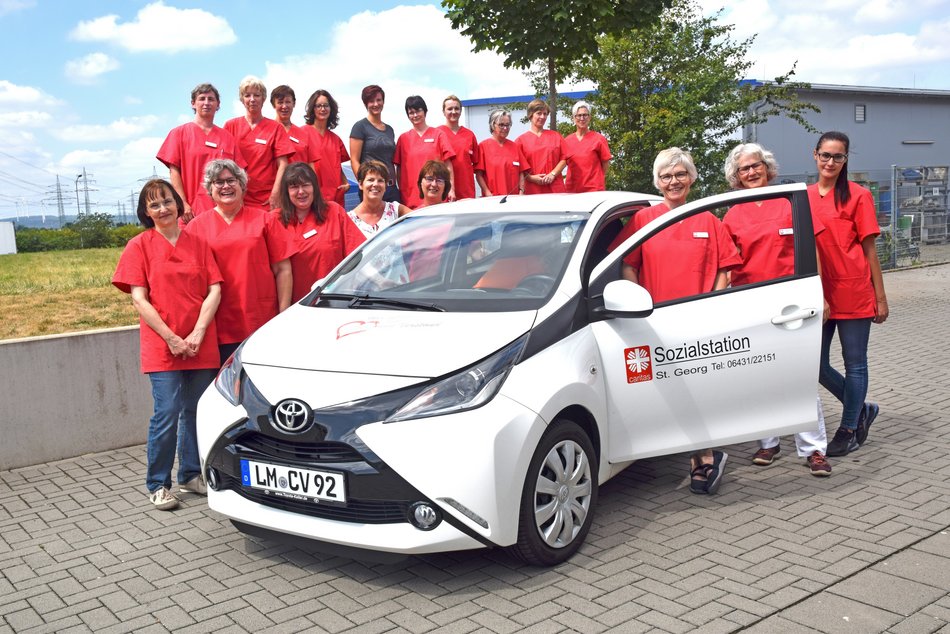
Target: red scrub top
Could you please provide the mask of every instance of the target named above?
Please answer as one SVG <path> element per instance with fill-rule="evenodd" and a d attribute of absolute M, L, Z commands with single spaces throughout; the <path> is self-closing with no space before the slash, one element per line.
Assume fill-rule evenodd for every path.
<path fill-rule="evenodd" d="M 282 125 L 271 119 L 262 118 L 253 129 L 243 116 L 226 121 L 224 128 L 234 136 L 247 163 L 248 182 L 245 194 L 245 205 L 269 208 L 269 199 L 276 179 L 278 158 L 292 156 L 296 149 Z"/>
<path fill-rule="evenodd" d="M 520 145 L 506 139 L 500 146 L 494 137 L 482 141 L 479 145 L 479 159 L 475 169 L 484 173 L 487 186 L 493 195 L 517 194 L 520 173 L 529 171 L 531 166 Z"/>
<path fill-rule="evenodd" d="M 739 250 L 743 264 L 731 270 L 731 285 L 736 286 L 770 280 L 794 274 L 794 236 L 791 204 L 787 199 L 782 198 L 738 204 L 730 208 L 724 217 L 723 225 Z M 816 237 L 825 229 L 820 219 L 813 215 L 813 230 Z"/>
<path fill-rule="evenodd" d="M 309 293 L 314 282 L 326 276 L 333 268 L 366 239 L 362 232 L 352 221 L 341 206 L 334 202 L 328 200 L 324 223 L 318 224 L 313 214 L 308 214 L 303 223 L 298 223 L 295 216 L 286 228 L 291 234 L 296 253 L 290 257 L 293 271 L 293 293 L 292 300 L 296 302 Z M 272 213 L 279 219 L 281 211 L 275 209 Z"/>
<path fill-rule="evenodd" d="M 341 172 L 341 164 L 351 159 L 342 140 L 332 130 L 327 130 L 325 135 L 321 135 L 313 126 L 306 126 L 308 131 L 315 154 L 320 158 L 317 167 L 317 175 L 322 197 L 327 201 L 333 201 L 343 207 L 346 193 L 338 187 L 344 184 Z"/>
<path fill-rule="evenodd" d="M 528 131 L 519 136 L 516 142 L 522 149 L 531 166 L 531 175 L 550 173 L 561 160 L 566 158 L 567 153 L 563 138 L 556 132 L 545 128 L 539 137 L 532 132 Z M 554 193 L 562 193 L 566 191 L 561 175 L 556 175 L 554 181 L 549 185 L 540 185 L 525 181 L 525 194 Z"/>
<path fill-rule="evenodd" d="M 598 132 L 588 131 L 582 139 L 577 138 L 576 134 L 572 133 L 564 138 L 568 170 L 565 185 L 567 191 L 574 193 L 597 191 L 604 191 L 606 188 L 603 162 L 612 158 L 606 138 Z"/>
<path fill-rule="evenodd" d="M 120 258 L 111 283 L 122 291 L 131 294 L 133 285 L 143 287 L 148 290 L 149 300 L 167 326 L 181 338 L 186 338 L 194 329 L 210 285 L 222 282 L 222 275 L 207 243 L 198 236 L 181 233 L 174 247 L 158 230 L 150 229 L 129 240 Z M 140 348 L 141 368 L 143 373 L 216 368 L 220 366 L 215 325 L 212 319 L 196 356 L 183 359 L 172 355 L 165 341 L 140 316 Z"/>
<path fill-rule="evenodd" d="M 624 262 L 638 270 L 639 284 L 650 292 L 655 303 L 711 292 L 718 272 L 723 269 L 730 269 L 741 264 L 742 260 L 733 242 L 719 220 L 710 212 L 702 212 L 672 225 L 648 239 L 624 258 Z M 654 219 L 670 210 L 664 203 L 640 210 L 627 224 L 610 246 L 611 251 L 631 235 Z"/>
<path fill-rule="evenodd" d="M 871 280 L 870 268 L 861 244 L 866 237 L 879 235 L 880 231 L 872 196 L 869 190 L 849 181 L 850 199 L 842 208 L 835 205 L 834 189 L 823 197 L 818 192 L 818 184 L 810 185 L 807 190 L 812 213 L 819 218 L 827 229 L 817 237 L 818 252 L 821 259 L 822 279 L 825 299 L 830 306 L 830 319 L 857 319 L 875 316 L 876 298 Z"/>
<path fill-rule="evenodd" d="M 262 208 L 245 206 L 237 214 L 229 226 L 217 211 L 213 211 L 196 218 L 186 226 L 185 232 L 197 235 L 205 239 L 211 247 L 223 277 L 221 302 L 216 317 L 219 344 L 240 343 L 267 321 L 277 315 L 279 309 L 275 277 L 270 266 L 288 258 L 295 252 L 290 235 L 273 214 L 267 213 Z"/>
<path fill-rule="evenodd" d="M 320 160 L 320 156 L 317 153 L 310 135 L 308 131 L 309 126 L 302 127 L 291 124 L 290 129 L 287 133 L 287 137 L 295 151 L 288 158 L 288 163 L 299 162 L 309 163 L 312 168 L 314 163 Z"/>
<path fill-rule="evenodd" d="M 479 147 L 477 139 L 472 131 L 460 125 L 458 132 L 453 132 L 446 124 L 437 128 L 442 131 L 456 155 L 451 160 L 453 171 L 456 199 L 475 198 L 475 190 L 474 170 L 479 158 Z"/>
<path fill-rule="evenodd" d="M 215 126 L 206 134 L 198 124 L 191 122 L 171 130 L 157 153 L 156 158 L 169 167 L 176 167 L 180 171 L 186 200 L 195 216 L 208 209 L 214 208 L 214 204 L 203 184 L 205 164 L 215 159 L 232 159 L 242 168 L 246 168 L 247 164 L 232 134 L 221 127 Z"/>
<path fill-rule="evenodd" d="M 426 161 L 431 160 L 448 161 L 454 157 L 455 153 L 448 140 L 439 128 L 429 127 L 421 136 L 413 129 L 402 134 L 397 141 L 393 159 L 393 164 L 399 166 L 399 180 L 398 185 L 404 204 L 412 209 L 416 209 L 421 205 L 423 200 L 419 195 L 418 178 L 422 167 Z"/>

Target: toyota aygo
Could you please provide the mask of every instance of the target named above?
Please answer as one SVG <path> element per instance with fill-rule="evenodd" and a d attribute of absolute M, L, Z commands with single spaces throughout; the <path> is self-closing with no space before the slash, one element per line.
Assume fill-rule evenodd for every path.
<path fill-rule="evenodd" d="M 336 545 L 405 555 L 502 546 L 532 565 L 552 565 L 565 561 L 580 547 L 590 529 L 600 485 L 637 459 L 690 451 L 815 428 L 822 299 L 811 216 L 804 185 L 784 185 L 723 194 L 686 204 L 652 221 L 611 251 L 608 247 L 633 213 L 657 201 L 655 196 L 617 192 L 503 197 L 463 201 L 415 211 L 364 244 L 300 301 L 248 338 L 227 362 L 198 405 L 198 437 L 210 508 L 230 518 L 241 531 L 270 536 L 285 534 Z M 792 207 L 794 244 L 795 275 L 655 304 L 645 289 L 621 277 L 621 258 L 671 225 L 697 212 L 723 213 L 736 202 L 784 197 Z"/>

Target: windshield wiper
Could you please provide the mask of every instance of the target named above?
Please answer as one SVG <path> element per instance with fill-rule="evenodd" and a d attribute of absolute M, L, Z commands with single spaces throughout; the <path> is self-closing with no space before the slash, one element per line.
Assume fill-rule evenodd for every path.
<path fill-rule="evenodd" d="M 402 299 L 370 296 L 367 292 L 349 294 L 343 293 L 321 293 L 316 300 L 322 299 L 348 301 L 348 308 L 366 307 L 373 305 L 381 305 L 412 310 L 423 310 L 437 312 L 443 312 L 446 310 L 437 304 Z"/>

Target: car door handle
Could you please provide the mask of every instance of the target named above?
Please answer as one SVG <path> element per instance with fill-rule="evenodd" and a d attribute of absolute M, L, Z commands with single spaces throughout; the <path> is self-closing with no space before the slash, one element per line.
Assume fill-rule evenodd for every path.
<path fill-rule="evenodd" d="M 816 308 L 802 308 L 789 313 L 776 316 L 771 319 L 771 323 L 775 325 L 780 325 L 799 320 L 809 319 L 817 316 L 818 312 Z"/>

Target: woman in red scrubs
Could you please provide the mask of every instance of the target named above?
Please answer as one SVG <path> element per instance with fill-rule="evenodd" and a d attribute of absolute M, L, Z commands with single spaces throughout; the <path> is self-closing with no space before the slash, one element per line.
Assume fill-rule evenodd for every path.
<path fill-rule="evenodd" d="M 340 137 L 333 131 L 339 123 L 339 115 L 337 102 L 327 90 L 317 89 L 307 101 L 305 118 L 316 153 L 319 159 L 315 166 L 323 200 L 335 202 L 341 206 L 345 204 L 345 194 L 350 190 L 350 184 L 341 167 L 342 163 L 349 161 L 350 157 Z"/>
<path fill-rule="evenodd" d="M 220 302 L 222 277 L 208 244 L 199 237 L 181 231 L 178 220 L 185 208 L 182 199 L 168 181 L 157 179 L 146 182 L 140 193 L 137 212 L 140 223 L 149 229 L 130 240 L 120 257 L 112 282 L 119 289 L 129 294 L 140 317 L 140 349 L 142 370 L 150 378 L 155 410 L 148 429 L 146 483 L 150 501 L 157 510 L 169 510 L 178 506 L 178 500 L 171 492 L 171 473 L 177 448 L 179 462 L 177 480 L 181 491 L 204 494 L 206 489 L 201 477 L 196 435 L 196 410 L 199 397 L 214 378 L 219 362 L 214 316 Z"/>
<path fill-rule="evenodd" d="M 455 200 L 475 197 L 475 177 L 474 170 L 479 158 L 478 151 L 478 142 L 474 133 L 460 124 L 460 120 L 462 108 L 460 99 L 454 95 L 450 95 L 443 100 L 443 113 L 446 123 L 438 128 L 444 133 L 456 155 L 451 160 L 454 178 L 455 196 L 449 200 Z"/>
<path fill-rule="evenodd" d="M 292 164 L 285 170 L 280 189 L 281 208 L 275 211 L 283 225 L 292 233 L 296 252 L 290 258 L 293 275 L 293 288 L 292 301 L 296 302 L 310 292 L 312 284 L 325 276 L 351 252 L 366 240 L 364 235 L 348 216 L 343 208 L 334 201 L 325 201 L 322 197 L 314 171 L 309 164 L 298 162 Z"/>
<path fill-rule="evenodd" d="M 794 275 L 794 236 L 791 204 L 786 198 L 779 198 L 737 204 L 729 209 L 724 218 L 723 225 L 735 243 L 742 258 L 742 264 L 729 272 L 732 287 L 762 282 Z M 724 167 L 726 179 L 734 189 L 753 189 L 765 186 L 778 175 L 778 165 L 772 153 L 756 143 L 738 144 L 728 155 Z M 820 399 L 816 402 L 818 424 L 815 429 L 795 434 L 795 440 L 798 456 L 806 460 L 812 475 L 821 477 L 831 475 L 832 467 L 825 457 L 827 441 L 823 412 Z M 759 447 L 752 459 L 753 464 L 764 466 L 770 465 L 780 452 L 780 437 L 770 437 L 759 441 Z M 817 236 L 825 229 L 822 223 L 816 216 L 813 220 L 813 230 Z"/>
<path fill-rule="evenodd" d="M 275 111 L 277 122 L 283 127 L 295 151 L 287 157 L 288 163 L 299 162 L 310 163 L 316 170 L 319 158 L 313 145 L 308 128 L 294 125 L 291 120 L 296 103 L 295 93 L 292 88 L 286 85 L 281 85 L 271 90 L 270 102 Z"/>
<path fill-rule="evenodd" d="M 259 78 L 249 76 L 244 78 L 239 87 L 239 96 L 246 110 L 245 116 L 234 118 L 226 122 L 224 128 L 234 136 L 247 163 L 247 183 L 245 195 L 245 204 L 270 209 L 278 207 L 280 177 L 288 162 L 288 157 L 294 154 L 295 148 L 283 127 L 275 121 L 262 116 L 262 108 L 267 96 L 267 90 Z"/>
<path fill-rule="evenodd" d="M 203 214 L 187 225 L 187 231 L 201 237 L 210 245 L 223 278 L 221 303 L 216 318 L 220 359 L 222 364 L 248 336 L 291 304 L 293 287 L 292 270 L 289 258 L 295 251 L 290 235 L 275 216 L 258 207 L 244 205 L 244 191 L 248 177 L 245 171 L 230 160 L 213 160 L 205 169 L 205 185 L 215 203 L 214 212 Z"/>
<path fill-rule="evenodd" d="M 398 138 L 393 159 L 396 170 L 398 184 L 403 197 L 403 204 L 412 209 L 419 207 L 422 201 L 414 185 L 423 164 L 429 160 L 451 161 L 455 157 L 455 152 L 442 131 L 437 128 L 429 127 L 426 121 L 427 107 L 421 96 L 411 96 L 406 99 L 405 108 L 407 116 L 413 127 Z M 450 177 L 448 198 L 454 199 L 453 183 Z M 449 162 L 449 170 L 451 175 L 452 168 Z"/>
<path fill-rule="evenodd" d="M 566 164 L 567 151 L 563 139 L 556 131 L 543 129 L 551 109 L 544 100 L 536 99 L 529 103 L 527 111 L 531 129 L 521 135 L 516 141 L 523 151 L 531 166 L 531 172 L 525 183 L 525 194 L 552 193 L 562 193 L 566 191 L 562 173 Z"/>
<path fill-rule="evenodd" d="M 511 126 L 511 114 L 506 110 L 494 110 L 489 117 L 491 137 L 479 143 L 479 158 L 476 167 L 476 178 L 483 197 L 506 195 L 525 192 L 525 178 L 531 167 L 520 145 L 507 139 Z"/>
<path fill-rule="evenodd" d="M 419 173 L 417 184 L 419 195 L 423 200 L 420 207 L 435 205 L 444 202 L 448 199 L 448 188 L 451 176 L 447 165 L 441 161 L 429 160 L 422 167 Z"/>
<path fill-rule="evenodd" d="M 807 187 L 812 213 L 820 218 L 827 229 L 816 238 L 822 265 L 822 282 L 829 313 L 823 329 L 819 382 L 842 403 L 842 421 L 828 447 L 828 456 L 845 456 L 865 442 L 870 426 L 880 410 L 877 404 L 865 402 L 868 385 L 867 350 L 871 324 L 885 322 L 889 312 L 875 241 L 880 232 L 873 200 L 870 191 L 846 179 L 850 140 L 843 132 L 831 131 L 821 136 L 813 153 L 819 173 L 818 182 Z M 837 329 L 845 371 L 844 377 L 830 364 L 830 345 Z"/>
<path fill-rule="evenodd" d="M 577 131 L 564 137 L 568 170 L 565 185 L 567 191 L 574 193 L 593 191 L 604 191 L 606 187 L 605 177 L 612 157 L 606 138 L 598 132 L 590 130 L 590 105 L 583 101 L 578 101 L 572 108 L 572 114 Z"/>
<path fill-rule="evenodd" d="M 736 247 L 718 219 L 710 212 L 701 212 L 670 226 L 647 240 L 624 258 L 622 268 L 624 277 L 642 286 L 649 291 L 655 304 L 689 296 L 700 295 L 725 288 L 728 284 L 728 271 L 742 263 Z M 689 153 L 675 147 L 660 151 L 653 165 L 654 184 L 663 196 L 663 202 L 637 212 L 610 245 L 611 250 L 654 219 L 686 203 L 691 185 L 697 179 L 697 170 Z M 727 457 L 725 452 L 706 449 L 691 455 L 690 488 L 693 493 L 715 493 L 719 487 Z"/>

